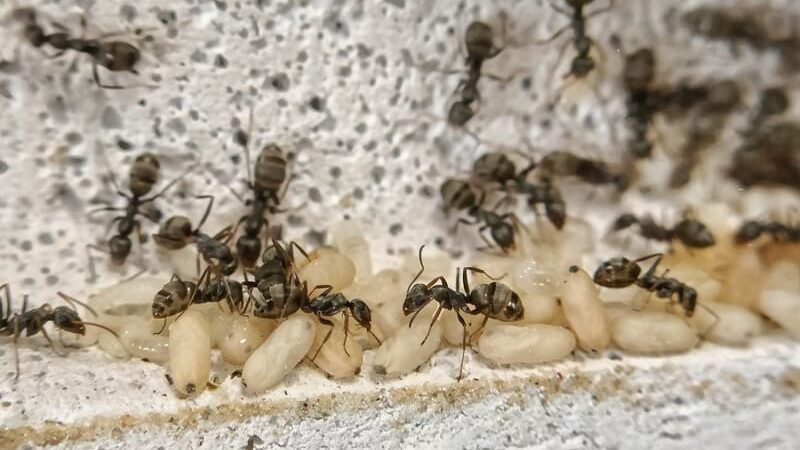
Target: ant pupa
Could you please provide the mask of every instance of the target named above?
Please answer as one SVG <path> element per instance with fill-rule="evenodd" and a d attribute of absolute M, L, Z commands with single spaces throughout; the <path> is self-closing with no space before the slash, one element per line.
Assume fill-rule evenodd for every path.
<path fill-rule="evenodd" d="M 524 307 L 518 294 L 481 269 L 474 267 L 456 268 L 456 289 L 450 288 L 444 276 L 437 276 L 428 283 L 415 283 L 425 270 L 422 258 L 424 244 L 419 251 L 420 270 L 408 285 L 403 307 L 404 316 L 412 315 L 409 325 L 410 328 L 417 316 L 430 302 L 437 302 L 438 306 L 433 315 L 427 332 L 420 345 L 423 345 L 428 338 L 433 327 L 443 310 L 450 310 L 454 312 L 463 329 L 461 361 L 457 380 L 462 380 L 465 352 L 469 340 L 484 327 L 490 318 L 506 322 L 513 322 L 523 319 Z M 483 315 L 484 319 L 478 329 L 469 336 L 467 334 L 467 326 L 462 314 Z M 495 281 L 470 288 L 468 277 L 470 273 L 480 273 Z M 460 289 L 463 282 L 463 291 Z"/>
<path fill-rule="evenodd" d="M 89 282 L 94 282 L 97 278 L 91 251 L 93 249 L 110 255 L 112 264 L 122 265 L 130 254 L 132 246 L 131 235 L 135 232 L 139 239 L 140 244 L 144 242 L 145 238 L 140 229 L 141 227 L 137 217 L 141 216 L 152 222 L 157 223 L 158 219 L 151 214 L 143 212 L 142 207 L 162 196 L 181 179 L 186 175 L 188 171 L 172 180 L 156 194 L 146 197 L 150 192 L 158 180 L 160 167 L 157 157 L 153 153 L 145 152 L 136 157 L 130 169 L 128 187 L 130 194 L 123 192 L 120 188 L 112 172 L 111 180 L 117 194 L 126 199 L 128 204 L 124 207 L 115 207 L 110 204 L 90 211 L 87 216 L 106 211 L 123 211 L 124 215 L 116 217 L 110 222 L 109 231 L 116 223 L 118 232 L 108 240 L 108 250 L 91 244 L 86 247 L 89 264 L 90 274 Z"/>
<path fill-rule="evenodd" d="M 614 222 L 610 230 L 614 232 L 620 231 L 638 224 L 640 235 L 647 239 L 670 242 L 670 241 L 677 240 L 687 247 L 694 248 L 706 248 L 714 245 L 716 241 L 711 231 L 705 224 L 691 217 L 686 217 L 670 228 L 658 224 L 650 216 L 640 217 L 630 213 L 626 213 L 619 216 Z"/>
<path fill-rule="evenodd" d="M 4 291 L 5 297 L 5 313 L 3 313 L 2 299 L 0 302 L 0 335 L 13 336 L 16 371 L 15 379 L 19 379 L 20 371 L 18 348 L 18 341 L 23 332 L 28 336 L 32 336 L 41 332 L 54 351 L 61 356 L 66 356 L 57 349 L 44 326 L 49 322 L 53 322 L 56 328 L 67 332 L 81 335 L 85 334 L 87 325 L 98 327 L 111 333 L 118 337 L 114 331 L 101 324 L 85 321 L 81 319 L 75 308 L 76 304 L 82 306 L 95 316 L 98 314 L 90 307 L 84 303 L 61 292 L 57 295 L 71 306 L 58 306 L 54 307 L 47 303 L 32 309 L 27 309 L 28 303 L 28 296 L 24 295 L 22 308 L 19 313 L 12 313 L 12 302 L 10 286 L 6 283 L 0 286 L 0 291 Z"/>

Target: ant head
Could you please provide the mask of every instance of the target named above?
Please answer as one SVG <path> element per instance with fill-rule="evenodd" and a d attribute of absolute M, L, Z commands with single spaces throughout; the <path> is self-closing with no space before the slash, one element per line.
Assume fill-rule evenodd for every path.
<path fill-rule="evenodd" d="M 497 182 L 503 183 L 513 179 L 516 175 L 516 167 L 513 161 L 503 153 L 499 152 L 490 152 L 479 157 L 473 164 L 473 173 L 478 177 Z"/>
<path fill-rule="evenodd" d="M 189 244 L 190 239 L 194 233 L 190 220 L 184 216 L 177 215 L 171 217 L 160 226 L 159 233 L 153 235 L 154 241 L 160 246 L 170 250 L 177 250 L 182 248 Z"/>
<path fill-rule="evenodd" d="M 66 306 L 58 306 L 53 311 L 53 321 L 56 327 L 65 331 L 82 335 L 85 335 L 85 326 L 83 322 L 76 311 Z"/>
<path fill-rule="evenodd" d="M 133 244 L 128 236 L 114 235 L 109 241 L 109 251 L 112 263 L 118 265 L 122 265 L 125 261 L 130 253 Z"/>
<path fill-rule="evenodd" d="M 753 241 L 757 239 L 763 233 L 763 228 L 759 221 L 750 220 L 743 223 L 736 234 L 735 239 L 736 244 L 745 244 Z"/>
<path fill-rule="evenodd" d="M 453 208 L 457 210 L 464 210 L 477 203 L 477 197 L 475 192 L 471 186 L 467 181 L 455 179 L 447 179 L 441 186 L 440 191 L 443 201 L 445 209 Z"/>
<path fill-rule="evenodd" d="M 487 23 L 476 21 L 469 24 L 465 33 L 465 43 L 468 56 L 473 59 L 481 61 L 490 57 L 494 48 L 493 35 L 493 30 Z"/>
<path fill-rule="evenodd" d="M 514 238 L 514 227 L 510 224 L 505 222 L 501 222 L 496 225 L 491 227 L 490 233 L 493 239 L 501 248 L 505 252 L 511 250 L 515 247 Z"/>
<path fill-rule="evenodd" d="M 179 312 L 187 302 L 190 296 L 187 290 L 187 284 L 178 278 L 169 282 L 160 289 L 154 297 L 151 309 L 153 317 L 157 319 L 163 319 Z"/>
<path fill-rule="evenodd" d="M 701 248 L 709 247 L 715 245 L 715 239 L 712 233 L 708 227 L 700 221 L 693 219 L 684 219 L 675 226 L 675 232 L 677 237 L 686 245 L 690 247 Z"/>
<path fill-rule="evenodd" d="M 624 75 L 624 84 L 627 90 L 633 91 L 646 90 L 655 77 L 655 56 L 651 49 L 647 48 L 642 48 L 631 54 L 626 56 Z"/>
<path fill-rule="evenodd" d="M 253 267 L 256 263 L 261 252 L 261 243 L 260 239 L 244 235 L 241 235 L 236 242 L 236 249 L 239 262 L 245 267 Z M 275 257 L 275 249 L 271 245 L 263 255 L 264 260 L 269 260 Z M 269 255 L 266 254 L 270 249 L 274 252 Z"/>
<path fill-rule="evenodd" d="M 425 284 L 421 283 L 412 285 L 407 293 L 403 305 L 403 312 L 405 316 L 420 310 L 430 301 L 431 293 Z"/>
<path fill-rule="evenodd" d="M 475 112 L 467 102 L 461 100 L 453 103 L 448 111 L 447 122 L 453 126 L 458 127 L 462 127 L 474 116 Z"/>
<path fill-rule="evenodd" d="M 591 57 L 587 56 L 578 56 L 573 59 L 571 64 L 570 73 L 574 76 L 578 78 L 582 78 L 588 75 L 595 67 L 595 62 Z"/>
<path fill-rule="evenodd" d="M 131 44 L 119 41 L 101 43 L 99 47 L 96 57 L 97 64 L 101 65 L 107 68 L 111 71 L 133 71 L 136 64 L 139 60 L 141 56 L 139 49 Z"/>
<path fill-rule="evenodd" d="M 626 213 L 621 215 L 617 218 L 612 226 L 612 231 L 617 231 L 622 230 L 631 226 L 638 223 L 638 218 L 634 214 L 630 213 Z"/>
<path fill-rule="evenodd" d="M 545 205 L 545 212 L 548 219 L 557 229 L 562 229 L 566 221 L 567 215 L 566 208 L 566 204 L 562 201 L 555 201 L 551 202 L 547 202 Z"/>
<path fill-rule="evenodd" d="M 641 272 L 641 267 L 635 262 L 623 257 L 618 257 L 609 260 L 601 264 L 594 274 L 593 280 L 597 284 L 604 287 L 615 288 L 621 288 L 629 286 L 635 283 Z"/>
<path fill-rule="evenodd" d="M 593 1 L 594 0 L 566 0 L 567 6 L 568 4 L 571 8 L 576 9 L 584 7 Z"/>
<path fill-rule="evenodd" d="M 359 299 L 355 299 L 351 301 L 349 308 L 353 318 L 355 319 L 357 323 L 366 329 L 370 331 L 371 325 L 371 311 L 369 307 L 366 303 Z"/>
<path fill-rule="evenodd" d="M 140 197 L 149 193 L 153 186 L 158 180 L 160 165 L 155 155 L 149 152 L 145 152 L 137 156 L 131 167 L 129 175 L 129 187 L 134 196 Z"/>

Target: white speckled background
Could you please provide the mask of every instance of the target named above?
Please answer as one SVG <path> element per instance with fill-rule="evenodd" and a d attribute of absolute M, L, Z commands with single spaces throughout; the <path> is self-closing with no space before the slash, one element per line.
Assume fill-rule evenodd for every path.
<path fill-rule="evenodd" d="M 520 43 L 548 36 L 567 22 L 543 1 L 202 1 L 0 1 L 0 76 L 0 282 L 9 282 L 17 300 L 26 292 L 34 305 L 51 300 L 59 289 L 81 298 L 121 278 L 98 258 L 101 279 L 89 285 L 84 245 L 101 240 L 109 215 L 89 222 L 85 212 L 101 199 L 118 201 L 108 180 L 109 160 L 120 184 L 126 184 L 129 164 L 140 151 L 156 152 L 162 163 L 162 184 L 196 163 L 200 169 L 180 182 L 158 205 L 166 217 L 177 212 L 198 219 L 205 205 L 190 199 L 193 194 L 216 193 L 217 206 L 206 230 L 215 230 L 237 219 L 245 209 L 222 185 L 221 181 L 244 193 L 242 152 L 232 140 L 233 132 L 246 125 L 249 106 L 255 109 L 254 149 L 271 140 L 294 153 L 292 182 L 284 204 L 292 210 L 277 217 L 288 236 L 312 246 L 325 241 L 327 228 L 347 216 L 363 220 L 379 266 L 398 263 L 398 255 L 427 242 L 457 253 L 473 249 L 480 241 L 466 228 L 454 240 L 439 206 L 438 187 L 445 177 L 467 172 L 475 156 L 486 149 L 442 121 L 458 76 L 422 71 L 411 64 L 461 69 L 458 41 L 472 19 L 499 24 L 501 10 L 509 13 L 507 40 Z M 622 58 L 607 44 L 612 31 L 620 34 L 628 50 L 651 45 L 658 55 L 658 79 L 667 82 L 733 77 L 747 82 L 744 101 L 747 108 L 754 104 L 758 86 L 788 81 L 775 56 L 740 47 L 736 58 L 730 46 L 698 39 L 679 25 L 679 12 L 705 2 L 672 0 L 663 2 L 617 1 L 613 11 L 589 20 L 589 32 L 599 45 L 601 70 L 590 80 L 606 102 L 599 105 L 583 83 L 571 85 L 554 113 L 546 109 L 572 54 L 568 52 L 555 68 L 565 37 L 547 46 L 511 47 L 484 66 L 488 73 L 517 76 L 506 87 L 487 79 L 480 84 L 484 102 L 468 128 L 486 140 L 519 149 L 529 139 L 540 153 L 560 148 L 617 161 L 624 147 L 623 97 L 618 79 Z M 0 350 L 0 421 L 5 426 L 85 423 L 97 415 L 172 413 L 187 405 L 196 407 L 243 401 L 237 387 L 229 386 L 189 403 L 174 399 L 158 365 L 113 361 L 94 350 L 74 350 L 68 359 L 57 358 L 35 338 L 22 346 L 23 379 L 13 385 L 13 353 L 5 342 Z M 53 60 L 22 42 L 7 13 L 14 5 L 33 5 L 78 33 L 80 12 L 87 11 L 89 34 L 146 28 L 141 76 L 100 74 L 123 85 L 154 84 L 155 89 L 102 90 L 93 85 L 89 61 L 80 56 L 71 71 L 72 55 Z M 479 431 L 483 440 L 467 441 L 479 430 L 450 416 L 424 410 L 416 425 L 394 426 L 396 435 L 378 434 L 367 440 L 337 430 L 327 445 L 439 447 L 443 436 L 460 435 L 464 448 L 510 445 L 577 448 L 587 447 L 577 429 L 593 422 L 576 414 L 591 412 L 592 403 L 554 408 L 554 419 L 534 433 L 489 401 L 462 415 L 491 421 L 495 413 L 516 430 L 508 440 L 494 430 Z M 231 423 L 194 432 L 113 433 L 85 446 L 108 448 L 115 439 L 129 439 L 132 446 L 153 448 L 182 434 L 182 448 L 199 447 L 198 433 L 210 433 L 206 445 L 242 444 L 251 431 L 289 427 L 287 446 L 304 446 L 326 426 L 370 436 L 387 421 L 360 428 L 357 422 L 374 414 L 364 412 L 342 419 L 325 418 L 283 422 L 260 416 L 247 426 Z M 729 182 L 702 175 L 700 181 L 675 196 L 627 194 L 619 200 L 604 189 L 565 185 L 571 213 L 589 218 L 600 234 L 615 205 L 671 218 L 686 206 L 699 206 L 713 199 L 735 203 L 740 195 Z M 786 366 L 798 365 L 796 344 L 765 340 L 765 350 L 707 350 L 708 364 L 700 356 L 675 360 L 698 376 L 711 365 L 754 382 L 761 375 L 777 376 Z M 637 444 L 654 441 L 657 426 L 636 422 L 664 417 L 616 405 L 618 417 L 586 431 L 599 447 L 642 448 Z M 782 419 L 798 417 L 797 397 L 757 406 L 752 418 L 771 439 L 792 428 Z M 697 419 L 692 410 L 732 418 L 730 428 L 755 448 L 758 440 L 734 424 L 752 422 L 735 410 L 754 406 L 746 398 L 730 407 L 699 403 L 661 410 Z M 744 109 L 733 116 L 703 175 L 710 173 L 727 159 L 749 114 Z M 363 379 L 341 386 L 314 376 L 292 392 L 297 398 L 356 389 L 385 391 Z M 660 441 L 659 448 L 730 447 L 713 433 L 728 426 L 717 422 L 706 435 L 701 427 L 683 441 Z M 680 144 L 670 137 L 643 171 L 643 185 L 658 187 L 665 180 L 664 150 Z M 418 385 L 443 376 L 441 366 L 453 366 L 451 355 L 441 355 L 433 365 L 399 384 Z M 148 242 L 141 253 L 135 244 L 131 259 L 141 258 L 154 273 L 167 271 Z M 787 9 L 792 1 L 751 1 L 725 4 Z M 474 376 L 488 380 L 516 375 L 484 370 L 481 362 L 475 362 Z M 642 383 L 660 393 L 669 391 L 646 373 Z M 661 124 L 665 136 L 680 136 L 681 124 Z M 292 375 L 285 385 L 296 386 L 311 370 Z M 749 399 L 773 400 L 757 389 Z M 562 440 L 549 441 L 538 434 L 551 432 Z M 515 411 L 518 415 L 537 415 L 542 411 Z M 459 423 L 452 434 L 444 424 Z M 145 224 L 148 235 L 157 227 Z"/>

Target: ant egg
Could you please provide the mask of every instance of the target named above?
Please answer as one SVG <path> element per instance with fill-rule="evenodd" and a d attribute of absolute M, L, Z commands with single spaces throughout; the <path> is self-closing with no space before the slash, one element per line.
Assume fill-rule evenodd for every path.
<path fill-rule="evenodd" d="M 610 318 L 612 339 L 619 348 L 635 353 L 648 354 L 660 354 L 675 353 L 687 351 L 695 347 L 699 340 L 696 331 L 688 325 L 684 317 L 663 312 L 646 311 L 638 312 L 631 309 L 618 308 L 606 308 Z"/>
<path fill-rule="evenodd" d="M 790 260 L 783 259 L 776 262 L 769 268 L 766 274 L 764 284 L 764 289 L 776 289 L 794 292 L 800 292 L 800 265 Z"/>
<path fill-rule="evenodd" d="M 456 346 L 461 346 L 464 332 L 464 329 L 453 311 L 444 311 L 441 318 L 443 335 L 444 339 L 450 344 Z M 461 315 L 467 325 L 466 331 L 468 341 L 475 331 L 477 331 L 483 322 L 484 316 L 479 316 L 463 314 Z M 473 339 L 480 337 L 476 335 Z"/>
<path fill-rule="evenodd" d="M 746 308 L 737 305 L 708 301 L 703 301 L 702 305 L 714 312 L 719 317 L 717 318 L 703 307 L 698 307 L 690 321 L 703 338 L 718 343 L 728 345 L 746 345 L 754 337 L 762 333 L 762 322 L 758 315 Z"/>
<path fill-rule="evenodd" d="M 763 288 L 764 276 L 764 269 L 755 250 L 749 247 L 741 252 L 728 271 L 723 282 L 722 292 L 719 298 L 724 300 L 725 302 L 735 304 L 755 310 L 757 306 Z"/>
<path fill-rule="evenodd" d="M 169 327 L 169 367 L 173 385 L 179 393 L 186 396 L 201 392 L 206 387 L 211 369 L 211 340 L 208 322 L 202 313 L 195 311 L 187 311 Z"/>
<path fill-rule="evenodd" d="M 343 289 L 351 285 L 355 277 L 355 267 L 352 261 L 346 256 L 334 249 L 325 247 L 315 250 L 309 256 L 308 261 L 299 267 L 299 274 L 300 278 L 308 283 L 309 289 L 321 285 L 328 285 L 332 286 L 332 292 L 339 292 Z"/>
<path fill-rule="evenodd" d="M 333 245 L 342 253 L 348 256 L 354 265 L 356 273 L 356 280 L 360 281 L 372 275 L 373 269 L 369 243 L 364 237 L 360 221 L 350 220 L 339 222 L 332 230 L 332 237 Z"/>
<path fill-rule="evenodd" d="M 344 341 L 345 335 L 342 324 L 336 322 L 333 328 L 318 323 L 314 342 L 306 356 L 315 365 L 334 379 L 342 379 L 354 377 L 360 373 L 363 360 L 363 352 L 352 335 L 348 336 L 346 346 Z M 329 331 L 331 332 L 330 336 L 323 346 L 322 343 Z"/>
<path fill-rule="evenodd" d="M 98 347 L 104 352 L 113 358 L 122 359 L 127 359 L 130 355 L 119 338 L 110 333 L 102 333 L 98 339 Z"/>
<path fill-rule="evenodd" d="M 167 336 L 154 334 L 151 330 L 149 319 L 132 317 L 126 321 L 126 323 L 118 332 L 121 341 L 125 349 L 134 357 L 154 362 L 166 362 L 169 358 L 169 339 Z"/>
<path fill-rule="evenodd" d="M 252 317 L 237 316 L 228 322 L 228 331 L 217 344 L 224 359 L 230 363 L 236 365 L 243 365 L 259 345 L 261 345 L 270 333 L 275 328 L 274 321 Z"/>
<path fill-rule="evenodd" d="M 609 328 L 602 303 L 599 298 L 597 289 L 591 277 L 582 269 L 577 266 L 571 266 L 566 277 L 562 294 L 560 298 L 563 312 L 571 330 L 575 333 L 580 347 L 586 351 L 599 351 L 608 347 L 611 338 Z"/>
<path fill-rule="evenodd" d="M 796 339 L 800 339 L 800 293 L 783 290 L 773 289 L 767 289 L 762 293 L 760 301 L 760 311 L 790 333 Z"/>
<path fill-rule="evenodd" d="M 393 376 L 399 376 L 413 371 L 430 359 L 433 354 L 440 346 L 442 335 L 442 327 L 440 322 L 433 323 L 428 339 L 423 342 L 430 326 L 430 322 L 435 305 L 429 305 L 414 321 L 411 327 L 408 325 L 412 316 L 406 317 L 401 326 L 390 338 L 385 340 L 375 353 L 373 361 L 373 369 L 378 375 Z"/>
<path fill-rule="evenodd" d="M 503 324 L 495 324 L 486 329 L 478 342 L 478 350 L 481 355 L 499 364 L 531 364 L 542 363 L 560 360 L 567 357 L 576 347 L 576 338 L 571 331 L 562 327 L 545 324 L 534 324 L 522 326 Z"/>
<path fill-rule="evenodd" d="M 316 333 L 316 322 L 311 316 L 295 314 L 279 324 L 275 330 L 253 353 L 245 363 L 242 372 L 242 381 L 249 393 L 257 393 L 265 390 L 280 382 L 303 358 L 311 347 L 314 341 Z"/>

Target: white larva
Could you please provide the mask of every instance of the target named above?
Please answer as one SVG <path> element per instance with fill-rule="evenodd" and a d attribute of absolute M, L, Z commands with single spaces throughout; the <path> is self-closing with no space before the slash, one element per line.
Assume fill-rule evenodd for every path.
<path fill-rule="evenodd" d="M 356 271 L 356 281 L 362 281 L 371 276 L 373 269 L 369 243 L 364 237 L 360 222 L 353 220 L 349 220 L 341 222 L 334 227 L 331 233 L 334 246 L 343 254 L 347 255 L 353 263 Z"/>
<path fill-rule="evenodd" d="M 565 358 L 575 349 L 576 339 L 573 333 L 568 329 L 554 325 L 542 324 L 532 324 L 521 326 L 505 324 L 494 324 L 486 329 L 478 342 L 478 350 L 481 355 L 499 364 L 534 364 L 555 361 Z"/>
<path fill-rule="evenodd" d="M 166 362 L 169 358 L 169 340 L 167 336 L 154 334 L 151 330 L 151 320 L 141 317 L 130 317 L 126 319 L 126 323 L 118 332 L 121 341 L 126 351 L 134 357 L 154 362 Z"/>
<path fill-rule="evenodd" d="M 764 284 L 764 289 L 775 289 L 793 292 L 800 292 L 800 265 L 790 260 L 785 259 L 776 262 L 769 268 L 766 274 Z"/>
<path fill-rule="evenodd" d="M 211 367 L 211 345 L 210 326 L 204 315 L 197 311 L 188 310 L 170 326 L 169 345 L 169 368 L 174 388 L 182 395 L 192 395 L 203 391 L 209 379 Z"/>
<path fill-rule="evenodd" d="M 577 266 L 571 266 L 568 271 L 561 296 L 561 306 L 570 328 L 575 334 L 578 340 L 578 345 L 585 351 L 600 351 L 608 347 L 611 339 L 609 326 L 607 321 L 602 303 L 599 298 L 597 289 L 591 277 L 583 270 Z"/>
<path fill-rule="evenodd" d="M 303 358 L 308 352 L 314 342 L 316 330 L 316 323 L 312 317 L 300 314 L 295 314 L 280 324 L 264 343 L 262 343 L 245 363 L 242 372 L 242 379 L 247 391 L 251 393 L 261 392 L 280 382 Z"/>
<path fill-rule="evenodd" d="M 612 339 L 617 346 L 626 351 L 643 354 L 663 354 L 685 352 L 695 347 L 699 341 L 697 333 L 686 321 L 683 317 L 663 312 L 625 310 L 621 308 L 610 308 L 606 311 L 612 319 L 611 324 Z"/>
<path fill-rule="evenodd" d="M 536 323 L 552 323 L 560 313 L 557 297 L 551 293 L 546 293 L 531 293 L 519 294 L 524 310 L 524 314 L 519 323 L 523 324 Z"/>
<path fill-rule="evenodd" d="M 314 342 L 306 356 L 320 369 L 334 379 L 341 379 L 352 378 L 360 373 L 363 360 L 363 352 L 352 335 L 348 335 L 346 345 L 344 341 L 345 335 L 343 326 L 336 322 L 333 328 L 325 325 L 318 325 Z M 331 332 L 330 336 L 323 346 L 322 343 L 329 331 Z"/>
<path fill-rule="evenodd" d="M 697 307 L 693 316 L 690 321 L 704 339 L 726 345 L 745 345 L 754 337 L 762 333 L 762 322 L 758 315 L 746 308 L 736 305 L 717 302 L 704 301 Z M 717 318 L 705 308 L 713 311 Z"/>
<path fill-rule="evenodd" d="M 103 312 L 109 309 L 113 309 L 121 305 L 151 305 L 155 294 L 168 281 L 169 277 L 160 277 L 140 276 L 130 280 L 124 281 L 113 285 L 103 289 L 94 295 L 90 296 L 88 302 L 97 312 Z"/>
<path fill-rule="evenodd" d="M 464 336 L 464 329 L 453 311 L 444 311 L 441 318 L 443 337 L 449 344 L 461 347 Z M 466 338 L 476 340 L 480 335 L 473 335 L 478 330 L 484 319 L 483 315 L 472 315 L 460 313 L 467 326 Z"/>
<path fill-rule="evenodd" d="M 219 341 L 218 346 L 224 359 L 228 362 L 235 365 L 243 365 L 252 354 L 265 340 L 275 327 L 275 322 L 271 320 L 252 317 L 237 316 L 228 322 L 228 331 Z"/>
<path fill-rule="evenodd" d="M 339 292 L 343 289 L 351 285 L 355 277 L 355 267 L 353 263 L 349 258 L 333 248 L 326 247 L 315 250 L 309 256 L 309 260 L 304 263 L 300 262 L 299 274 L 300 278 L 308 283 L 309 289 L 322 285 L 328 285 L 332 286 L 331 292 Z"/>
<path fill-rule="evenodd" d="M 442 337 L 442 326 L 440 320 L 433 324 L 430 334 L 424 344 L 421 344 L 429 328 L 433 309 L 438 305 L 429 305 L 414 321 L 411 327 L 408 326 L 411 316 L 405 319 L 399 329 L 390 338 L 385 340 L 376 352 L 373 361 L 373 369 L 378 375 L 393 376 L 399 376 L 413 371 L 429 360 L 435 351 L 439 348 Z"/>
<path fill-rule="evenodd" d="M 765 271 L 757 253 L 754 249 L 749 247 L 744 249 L 729 269 L 723 281 L 723 287 L 722 292 L 719 298 L 724 301 L 746 307 L 754 310 L 758 310 L 758 304 L 761 293 L 763 287 Z"/>
<path fill-rule="evenodd" d="M 216 303 L 204 303 L 190 306 L 190 310 L 197 311 L 203 313 L 210 326 L 210 332 L 212 348 L 218 348 L 226 337 L 231 329 L 231 324 L 234 319 L 241 316 L 229 311 L 226 306 L 222 306 Z"/>
<path fill-rule="evenodd" d="M 126 359 L 131 356 L 119 338 L 110 333 L 103 333 L 99 335 L 97 344 L 100 349 L 111 357 L 119 359 Z"/>
<path fill-rule="evenodd" d="M 762 313 L 777 323 L 788 332 L 796 339 L 800 339 L 800 293 L 774 289 L 768 289 L 763 292 L 760 302 L 760 309 Z"/>

